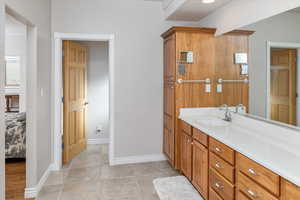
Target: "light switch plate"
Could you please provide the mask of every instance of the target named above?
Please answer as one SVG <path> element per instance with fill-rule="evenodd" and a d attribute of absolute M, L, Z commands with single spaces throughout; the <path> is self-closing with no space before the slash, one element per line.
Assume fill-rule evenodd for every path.
<path fill-rule="evenodd" d="M 206 93 L 210 93 L 211 91 L 211 84 L 205 84 L 205 91 Z"/>
<path fill-rule="evenodd" d="M 235 64 L 247 64 L 248 62 L 248 54 L 246 53 L 235 53 L 234 56 L 234 60 Z"/>
<path fill-rule="evenodd" d="M 222 84 L 217 84 L 217 92 L 220 93 L 222 92 Z"/>

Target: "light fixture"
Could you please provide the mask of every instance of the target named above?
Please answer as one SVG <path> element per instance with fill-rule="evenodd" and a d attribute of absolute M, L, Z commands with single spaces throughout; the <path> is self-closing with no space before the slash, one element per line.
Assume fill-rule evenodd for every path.
<path fill-rule="evenodd" d="M 214 3 L 216 1 L 214 0 L 202 0 L 202 3 L 209 4 L 210 3 Z"/>

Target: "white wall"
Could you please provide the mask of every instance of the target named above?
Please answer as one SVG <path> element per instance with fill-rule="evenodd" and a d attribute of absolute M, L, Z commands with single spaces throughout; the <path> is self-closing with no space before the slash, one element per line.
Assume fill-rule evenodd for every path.
<path fill-rule="evenodd" d="M 115 97 L 113 104 L 115 111 L 115 145 L 114 149 L 116 157 L 136 156 L 149 155 L 154 154 L 162 154 L 163 107 L 163 42 L 159 35 L 176 23 L 165 22 L 163 12 L 161 7 L 161 3 L 148 1 L 136 0 L 89 0 L 85 1 L 61 0 L 52 0 L 52 32 L 76 33 L 115 34 L 115 68 L 113 76 L 115 77 Z M 177 22 L 176 25 L 185 24 Z"/>
<path fill-rule="evenodd" d="M 89 103 L 87 111 L 87 138 L 90 139 L 109 139 L 108 121 L 109 123 L 109 88 L 108 57 L 108 42 L 94 42 L 87 45 L 88 49 L 88 57 L 87 80 L 87 100 Z M 97 133 L 96 129 L 100 124 L 103 128 L 102 134 Z"/>
<path fill-rule="evenodd" d="M 249 105 L 250 113 L 264 117 L 266 117 L 266 107 L 267 89 L 266 85 L 267 79 L 267 41 L 278 42 L 300 42 L 300 28 L 299 24 L 300 18 L 300 13 L 291 12 L 287 12 L 270 18 L 243 28 L 256 31 L 250 38 L 249 42 L 250 52 L 249 68 L 250 78 L 250 99 Z"/>
<path fill-rule="evenodd" d="M 11 87 L 6 88 L 6 94 L 18 94 L 20 95 L 19 104 L 20 108 L 20 112 L 25 112 L 26 110 L 26 53 L 27 33 L 26 25 L 22 24 L 23 23 L 18 22 L 10 16 L 6 14 L 6 19 L 5 44 L 5 55 L 8 56 L 19 56 L 20 58 L 21 65 L 20 74 L 20 86 L 11 88 Z"/>
<path fill-rule="evenodd" d="M 44 93 L 42 97 L 39 92 L 37 95 L 37 128 L 36 126 L 37 133 L 37 149 L 36 156 L 37 160 L 32 164 L 32 168 L 30 169 L 30 175 L 29 182 L 27 182 L 27 187 L 32 187 L 36 185 L 50 164 L 51 162 L 51 139 L 50 112 L 51 114 L 50 105 L 50 95 L 51 55 L 51 42 L 50 19 L 50 0 L 7 0 L 3 1 L 1 0 L 0 3 L 0 23 L 0 37 L 4 30 L 4 26 L 2 24 L 4 17 L 4 3 L 5 3 L 16 12 L 30 21 L 37 27 L 38 41 L 37 48 L 38 56 L 37 54 L 38 74 L 37 78 L 38 80 L 38 92 L 43 87 Z M 1 126 L 1 133 L 5 128 Z M 1 165 L 5 161 L 1 158 Z M 1 115 L 0 119 L 3 120 L 3 115 Z M 2 70 L 3 65 L 1 67 Z"/>
<path fill-rule="evenodd" d="M 4 0 L 0 0 L 0 107 L 3 108 L 5 107 L 4 96 L 4 92 L 5 90 L 4 85 L 5 75 L 4 77 L 5 71 L 4 65 L 5 47 L 3 42 L 5 39 L 5 15 L 4 4 Z M 0 134 L 0 199 L 3 200 L 5 199 L 5 147 L 5 134 Z M 4 116 L 4 109 L 0 109 L 0 133 L 4 133 L 5 129 Z"/>
<path fill-rule="evenodd" d="M 204 26 L 213 27 L 217 28 L 216 35 L 220 35 L 227 32 L 231 31 L 267 18 L 300 6 L 300 0 L 240 0 L 232 0 L 227 4 L 209 15 L 201 20 L 200 19 L 199 25 Z"/>

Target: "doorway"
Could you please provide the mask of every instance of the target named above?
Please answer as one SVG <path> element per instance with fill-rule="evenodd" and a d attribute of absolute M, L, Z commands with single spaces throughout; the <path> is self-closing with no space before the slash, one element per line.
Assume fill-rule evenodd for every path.
<path fill-rule="evenodd" d="M 52 78 L 53 82 L 53 90 L 54 98 L 52 102 L 53 110 L 52 117 L 53 115 L 53 139 L 54 149 L 53 147 L 54 167 L 55 170 L 60 170 L 63 164 L 71 160 L 73 156 L 85 149 L 84 143 L 88 142 L 86 137 L 82 133 L 79 138 L 72 141 L 86 141 L 75 145 L 77 150 L 70 152 L 70 143 L 64 144 L 68 140 L 70 141 L 71 130 L 68 135 L 65 129 L 65 123 L 70 123 L 70 121 L 66 121 L 65 117 L 68 111 L 66 113 L 66 107 L 62 101 L 63 96 L 63 102 L 69 101 L 69 105 L 73 104 L 73 108 L 69 107 L 69 111 L 80 109 L 80 120 L 84 120 L 85 115 L 83 113 L 88 103 L 84 97 L 86 97 L 86 88 L 84 76 L 78 75 L 77 78 L 81 77 L 79 82 L 75 83 L 82 83 L 79 90 L 82 92 L 75 97 L 82 97 L 78 99 L 78 104 L 74 103 L 70 103 L 70 99 L 65 99 L 64 92 L 64 81 L 65 71 L 63 70 L 64 60 L 62 50 L 63 50 L 65 41 L 71 41 L 78 44 L 82 42 L 88 42 L 103 41 L 108 43 L 108 54 L 109 98 L 109 123 L 108 127 L 109 137 L 109 160 L 112 164 L 114 156 L 114 130 L 113 126 L 114 122 L 114 111 L 113 100 L 114 94 L 113 85 L 114 81 L 113 77 L 114 61 L 114 35 L 111 34 L 107 35 L 76 34 L 55 33 L 55 46 L 54 50 L 55 58 L 55 67 L 52 72 L 53 76 Z M 69 148 L 69 158 L 65 159 L 65 148 Z M 62 145 L 64 150 L 61 149 Z M 85 52 L 82 49 L 81 52 Z M 85 128 L 81 132 L 86 130 Z"/>
<path fill-rule="evenodd" d="M 4 136 L 5 150 L 3 149 L 5 156 L 5 172 L 6 178 L 5 191 L 6 199 L 17 199 L 34 196 L 34 194 L 27 194 L 28 189 L 35 187 L 37 174 L 36 169 L 36 122 L 37 66 L 37 29 L 32 23 L 9 7 L 5 6 L 5 35 L 4 39 L 5 43 L 5 69 L 2 77 L 5 81 L 0 84 L 4 88 L 5 104 L 4 109 L 5 113 L 3 117 L 5 122 L 5 132 Z"/>
<path fill-rule="evenodd" d="M 281 122 L 286 124 L 300 126 L 300 103 L 298 95 L 300 91 L 300 70 L 297 69 L 300 65 L 300 43 L 288 43 L 272 42 L 268 41 L 267 44 L 267 98 L 266 105 L 267 111 L 267 118 L 273 120 Z"/>
<path fill-rule="evenodd" d="M 296 83 L 297 79 L 296 70 L 297 66 L 296 62 L 297 58 L 297 49 L 272 48 L 271 51 L 270 85 L 271 87 L 270 94 L 271 120 L 277 121 L 292 125 L 296 125 L 296 112 L 297 114 L 296 105 L 296 88 L 297 90 Z"/>

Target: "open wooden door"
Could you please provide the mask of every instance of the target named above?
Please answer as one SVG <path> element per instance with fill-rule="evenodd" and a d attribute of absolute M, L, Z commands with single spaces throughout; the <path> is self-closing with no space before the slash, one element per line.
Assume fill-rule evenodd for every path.
<path fill-rule="evenodd" d="M 63 150 L 63 162 L 64 164 L 69 162 L 78 154 L 86 149 L 86 141 L 85 124 L 86 108 L 87 104 L 86 99 L 86 79 L 87 57 L 87 49 L 80 44 L 75 42 L 69 41 L 63 41 L 63 50 L 64 54 L 63 59 L 63 84 L 64 106 L 64 123 Z"/>
<path fill-rule="evenodd" d="M 270 101 L 271 105 L 271 119 L 293 125 L 296 125 L 296 49 L 272 49 L 271 52 L 271 89 L 271 97 Z"/>

